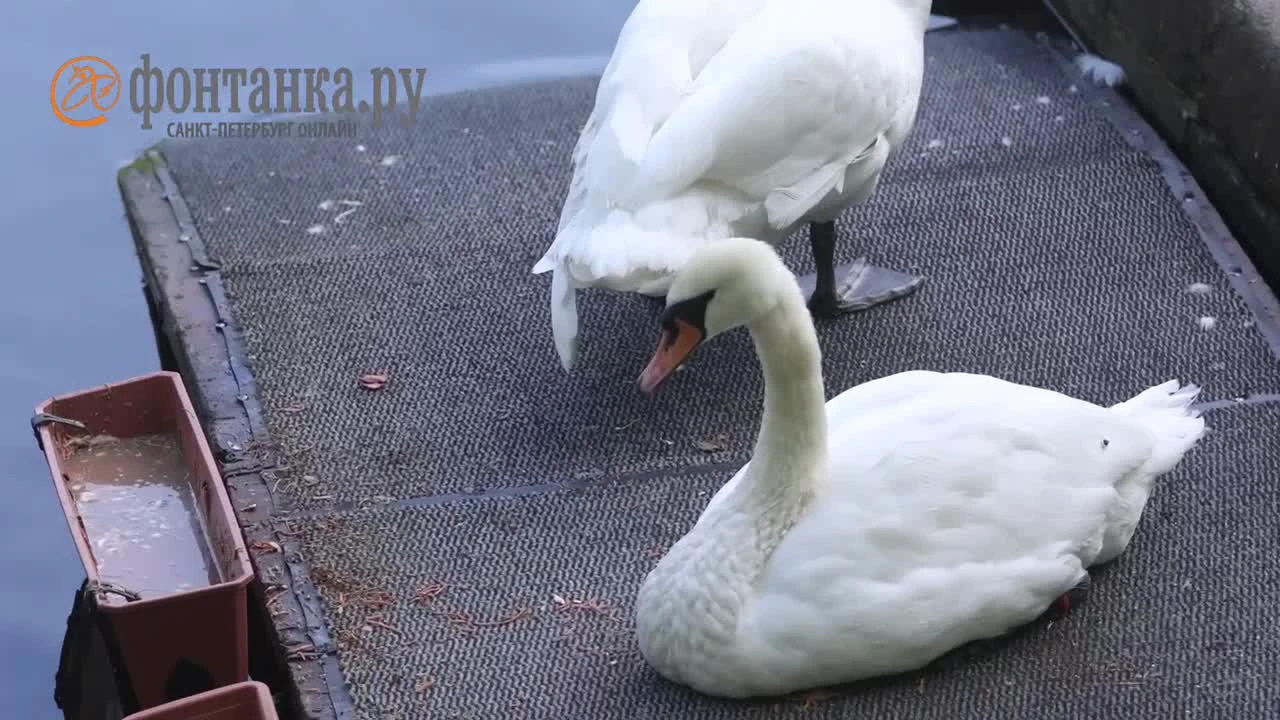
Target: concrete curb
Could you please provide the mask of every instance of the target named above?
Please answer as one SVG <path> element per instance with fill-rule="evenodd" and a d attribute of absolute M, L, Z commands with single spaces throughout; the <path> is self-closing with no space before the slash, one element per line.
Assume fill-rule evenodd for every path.
<path fill-rule="evenodd" d="M 1261 270 L 1273 284 L 1280 281 L 1280 111 L 1280 5 L 1273 0 L 1242 0 L 1165 3 L 1149 0 L 1047 0 L 1098 54 L 1121 65 L 1126 70 L 1127 84 L 1141 108 L 1193 171 Z"/>

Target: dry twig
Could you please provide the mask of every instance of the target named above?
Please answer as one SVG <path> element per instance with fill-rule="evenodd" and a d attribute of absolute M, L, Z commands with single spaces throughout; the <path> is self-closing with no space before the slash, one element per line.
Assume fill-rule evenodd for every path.
<path fill-rule="evenodd" d="M 379 614 L 368 616 L 365 620 L 365 625 L 379 628 L 390 631 L 394 631 L 394 629 L 386 620 L 384 615 Z"/>
<path fill-rule="evenodd" d="M 415 601 L 421 604 L 425 604 L 439 597 L 448 589 L 448 585 L 437 581 L 433 581 L 419 589 L 415 594 Z"/>
<path fill-rule="evenodd" d="M 527 608 L 519 608 L 494 620 L 478 620 L 463 612 L 453 611 L 443 611 L 428 610 L 432 614 L 443 617 L 448 620 L 450 624 L 462 631 L 471 631 L 482 628 L 495 628 L 508 626 L 533 616 L 532 611 Z"/>
<path fill-rule="evenodd" d="M 559 595 L 553 595 L 553 602 L 557 612 L 568 612 L 572 611 L 593 613 L 599 615 L 608 616 L 613 614 L 613 609 L 599 599 L 568 599 Z"/>
<path fill-rule="evenodd" d="M 817 689 L 795 694 L 794 699 L 802 703 L 802 709 L 807 710 L 817 706 L 817 704 L 837 697 L 837 693 L 822 689 Z"/>

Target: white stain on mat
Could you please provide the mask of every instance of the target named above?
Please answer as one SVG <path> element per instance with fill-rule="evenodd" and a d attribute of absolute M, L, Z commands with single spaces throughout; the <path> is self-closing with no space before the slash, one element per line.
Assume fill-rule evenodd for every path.
<path fill-rule="evenodd" d="M 1211 330 L 1216 326 L 1217 320 L 1211 316 L 1202 316 L 1198 318 L 1197 322 L 1200 328 L 1205 331 Z"/>
<path fill-rule="evenodd" d="M 363 153 L 367 150 L 366 146 L 362 144 L 358 144 L 355 148 L 357 152 Z"/>
<path fill-rule="evenodd" d="M 1043 105 L 1049 105 L 1051 102 L 1051 100 L 1048 96 L 1042 95 L 1036 98 L 1036 103 Z"/>
<path fill-rule="evenodd" d="M 936 138 L 931 140 L 927 143 L 927 147 L 931 149 L 935 149 L 940 148 L 944 146 L 944 142 L 941 140 Z"/>
<path fill-rule="evenodd" d="M 379 161 L 379 165 L 386 167 L 390 167 L 398 163 L 401 158 L 397 155 L 386 155 Z"/>
<path fill-rule="evenodd" d="M 1012 139 L 1007 136 L 1003 136 L 1000 141 L 1004 147 L 1011 147 L 1013 143 Z"/>
<path fill-rule="evenodd" d="M 347 207 L 334 218 L 334 223 L 337 224 L 342 223 L 345 218 L 356 211 L 363 203 L 359 201 L 349 200 L 341 200 L 337 202 Z"/>
<path fill-rule="evenodd" d="M 1212 291 L 1212 287 L 1205 283 L 1197 282 L 1190 284 L 1187 288 L 1187 292 L 1191 294 L 1200 295 L 1208 294 Z"/>
<path fill-rule="evenodd" d="M 331 212 L 341 206 L 342 210 L 332 219 L 335 224 L 340 224 L 350 215 L 363 205 L 361 201 L 342 199 L 335 201 L 331 199 L 326 199 L 319 203 L 318 208 L 322 211 L 327 212 Z M 314 235 L 325 231 L 324 226 L 319 224 L 313 226 L 306 231 Z"/>

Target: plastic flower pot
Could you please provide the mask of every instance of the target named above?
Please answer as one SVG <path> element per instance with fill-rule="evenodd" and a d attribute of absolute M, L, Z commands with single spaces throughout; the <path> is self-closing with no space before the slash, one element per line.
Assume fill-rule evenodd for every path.
<path fill-rule="evenodd" d="M 269 690 L 262 682 L 247 681 L 205 692 L 127 716 L 124 720 L 279 720 Z"/>
<path fill-rule="evenodd" d="M 37 406 L 31 425 L 47 460 L 55 489 L 86 574 L 91 604 L 124 685 L 121 692 L 126 710 L 153 708 L 175 699 L 248 680 L 247 587 L 254 573 L 231 503 L 192 405 L 178 373 L 158 372 L 128 380 L 53 398 Z"/>

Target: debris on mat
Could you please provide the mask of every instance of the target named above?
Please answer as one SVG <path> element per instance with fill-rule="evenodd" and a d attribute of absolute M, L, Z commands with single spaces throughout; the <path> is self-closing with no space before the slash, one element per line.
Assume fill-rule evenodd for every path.
<path fill-rule="evenodd" d="M 359 386 L 367 390 L 374 391 L 382 390 L 389 383 L 389 375 L 385 372 L 370 372 L 360 376 L 359 381 Z"/>

